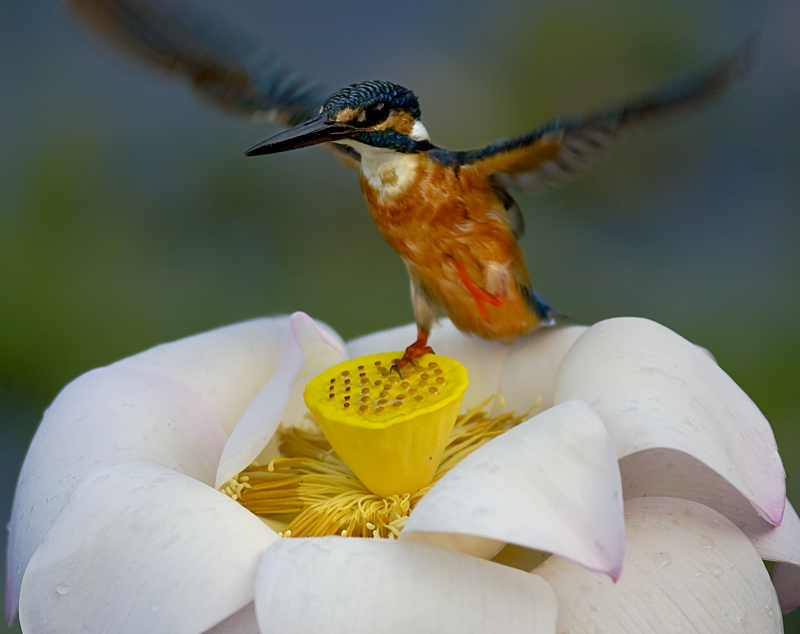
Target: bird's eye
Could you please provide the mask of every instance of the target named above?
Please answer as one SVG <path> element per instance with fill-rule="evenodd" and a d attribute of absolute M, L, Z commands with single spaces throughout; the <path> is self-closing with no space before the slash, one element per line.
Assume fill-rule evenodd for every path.
<path fill-rule="evenodd" d="M 371 125 L 375 125 L 384 121 L 389 116 L 389 109 L 384 102 L 378 102 L 367 107 L 364 112 L 364 123 Z"/>

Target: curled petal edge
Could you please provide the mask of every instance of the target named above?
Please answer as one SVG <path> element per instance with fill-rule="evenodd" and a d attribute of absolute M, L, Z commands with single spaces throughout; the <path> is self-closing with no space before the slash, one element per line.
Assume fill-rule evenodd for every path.
<path fill-rule="evenodd" d="M 317 324 L 306 313 L 294 313 L 290 319 L 290 331 L 277 372 L 252 401 L 245 411 L 225 444 L 218 466 L 215 481 L 216 488 L 223 486 L 227 481 L 252 463 L 268 443 L 283 420 L 298 420 L 303 410 L 302 391 L 309 379 L 323 370 L 342 361 L 344 357 L 344 350 L 339 340 Z"/>
<path fill-rule="evenodd" d="M 671 450 L 692 456 L 718 474 L 750 501 L 752 512 L 774 525 L 780 524 L 784 510 L 785 494 L 785 475 L 769 423 L 750 399 L 706 353 L 665 327 L 645 319 L 617 318 L 595 324 L 581 336 L 567 354 L 559 370 L 555 402 L 577 398 L 589 403 L 601 417 L 611 433 L 620 459 L 653 449 Z"/>
<path fill-rule="evenodd" d="M 442 478 L 416 506 L 400 536 L 400 540 L 441 544 L 442 535 L 467 535 L 490 541 L 496 548 L 483 553 L 466 550 L 471 554 L 496 554 L 498 545 L 509 543 L 529 549 L 557 553 L 591 570 L 604 572 L 615 580 L 621 572 L 625 545 L 622 488 L 613 444 L 601 420 L 590 407 L 580 401 L 570 401 L 555 406 L 512 429 L 467 457 Z M 465 544 L 470 548 L 474 543 L 468 540 Z"/>

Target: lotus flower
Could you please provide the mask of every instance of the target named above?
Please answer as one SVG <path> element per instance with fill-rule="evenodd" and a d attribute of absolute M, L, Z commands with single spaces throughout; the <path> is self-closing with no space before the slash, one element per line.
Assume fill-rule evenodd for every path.
<path fill-rule="evenodd" d="M 230 326 L 161 346 L 81 376 L 65 388 L 46 413 L 22 467 L 10 525 L 6 609 L 9 622 L 18 610 L 23 632 L 223 633 L 360 632 L 782 632 L 780 612 L 800 605 L 800 519 L 785 498 L 784 473 L 770 426 L 754 404 L 705 351 L 658 324 L 640 319 L 614 319 L 591 326 L 550 328 L 508 346 L 464 336 L 447 323 L 431 337 L 437 353 L 460 360 L 470 373 L 462 412 L 496 396 L 486 415 L 515 411 L 523 421 L 463 458 L 421 495 L 395 540 L 335 536 L 287 538 L 221 490 L 268 451 L 281 430 L 309 424 L 301 393 L 310 379 L 345 358 L 400 349 L 414 336 L 413 326 L 370 335 L 345 345 L 336 334 L 302 313 Z M 771 580 L 761 559 L 779 561 Z"/>

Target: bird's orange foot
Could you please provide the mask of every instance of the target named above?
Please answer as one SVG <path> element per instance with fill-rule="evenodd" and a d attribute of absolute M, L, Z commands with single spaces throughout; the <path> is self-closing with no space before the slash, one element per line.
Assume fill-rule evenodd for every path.
<path fill-rule="evenodd" d="M 426 354 L 435 354 L 433 350 L 428 344 L 428 334 L 418 329 L 418 336 L 416 341 L 407 347 L 402 358 L 395 360 L 391 368 L 392 371 L 396 371 L 401 378 L 402 376 L 401 369 L 410 363 L 414 363 L 416 359 Z"/>
<path fill-rule="evenodd" d="M 473 297 L 479 313 L 485 322 L 489 323 L 489 319 L 485 304 L 488 303 L 497 307 L 503 306 L 505 302 L 505 298 L 499 295 L 490 293 L 475 282 L 469 275 L 463 263 L 453 259 L 454 264 L 461 280 L 464 285 Z"/>

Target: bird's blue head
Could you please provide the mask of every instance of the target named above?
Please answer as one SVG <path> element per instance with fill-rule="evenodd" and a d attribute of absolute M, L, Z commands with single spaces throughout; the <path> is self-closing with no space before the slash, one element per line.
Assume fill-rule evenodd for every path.
<path fill-rule="evenodd" d="M 359 144 L 398 152 L 415 153 L 426 151 L 434 147 L 430 142 L 426 131 L 420 120 L 421 112 L 417 98 L 412 91 L 397 84 L 384 81 L 366 81 L 347 86 L 333 93 L 321 107 L 320 114 L 308 121 L 274 136 L 248 151 L 247 156 L 274 153 L 329 142 L 346 143 L 358 151 Z"/>
<path fill-rule="evenodd" d="M 371 120 L 375 123 L 379 123 L 387 118 L 392 111 L 408 113 L 414 120 L 420 120 L 421 112 L 417 98 L 412 91 L 402 86 L 390 82 L 375 80 L 352 84 L 341 89 L 332 94 L 325 102 L 322 107 L 322 111 L 330 113 L 336 116 L 348 109 L 362 114 L 366 120 Z"/>

